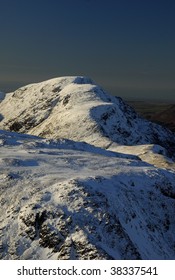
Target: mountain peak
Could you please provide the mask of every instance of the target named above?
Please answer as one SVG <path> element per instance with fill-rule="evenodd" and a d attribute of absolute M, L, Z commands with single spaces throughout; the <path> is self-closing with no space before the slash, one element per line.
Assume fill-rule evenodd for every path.
<path fill-rule="evenodd" d="M 19 132 L 32 134 L 48 138 L 66 138 L 77 141 L 83 141 L 101 147 L 109 148 L 113 144 L 127 145 L 150 144 L 157 144 L 169 149 L 171 148 L 175 138 L 173 133 L 160 126 L 150 122 L 138 116 L 134 110 L 128 105 L 123 102 L 121 98 L 117 97 L 111 96 L 89 78 L 81 76 L 72 76 L 70 77 L 63 77 L 51 79 L 40 83 L 31 84 L 23 87 L 8 95 L 0 105 L 0 110 L 3 117 L 0 123 L 0 128 Z"/>
<path fill-rule="evenodd" d="M 111 96 L 98 85 L 89 78 L 81 76 L 68 76 L 51 79 L 40 83 L 31 84 L 18 89 L 14 92 L 7 95 L 0 105 L 0 129 L 8 130 L 22 133 L 26 133 L 46 138 L 55 139 L 64 138 L 80 142 L 83 141 L 94 146 L 107 149 L 116 152 L 120 152 L 134 156 L 137 156 L 149 163 L 154 164 L 159 167 L 175 168 L 171 161 L 175 151 L 175 134 L 157 124 L 150 122 L 142 118 L 128 105 L 119 97 Z M 150 145 L 157 145 L 165 149 L 166 156 L 158 152 L 155 158 L 153 150 L 150 150 Z"/>

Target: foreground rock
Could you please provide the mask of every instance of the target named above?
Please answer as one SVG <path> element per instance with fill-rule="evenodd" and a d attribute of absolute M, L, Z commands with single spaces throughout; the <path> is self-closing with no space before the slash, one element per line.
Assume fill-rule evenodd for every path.
<path fill-rule="evenodd" d="M 1 206 L 0 229 L 0 259 L 7 259 L 134 259 L 175 259 L 175 227 L 174 218 L 175 196 L 175 173 L 164 169 L 157 168 L 129 155 L 110 152 L 85 143 L 63 140 L 56 141 L 41 139 L 37 137 L 8 132 L 0 131 L 0 200 Z"/>

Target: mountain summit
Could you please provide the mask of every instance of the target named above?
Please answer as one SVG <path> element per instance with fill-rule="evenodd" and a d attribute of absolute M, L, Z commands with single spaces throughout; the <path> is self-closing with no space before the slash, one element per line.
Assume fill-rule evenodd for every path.
<path fill-rule="evenodd" d="M 157 144 L 162 146 L 167 149 L 172 153 L 175 140 L 174 134 L 159 125 L 152 123 L 142 118 L 128 105 L 123 102 L 121 98 L 112 96 L 107 93 L 90 79 L 85 77 L 62 77 L 22 87 L 10 94 L 4 99 L 0 105 L 0 111 L 4 118 L 0 123 L 0 128 L 23 133 L 27 133 L 48 138 L 66 138 L 77 141 L 84 141 L 91 144 L 105 148 L 109 148 L 116 145 L 114 144 L 127 145 L 152 144 Z"/>

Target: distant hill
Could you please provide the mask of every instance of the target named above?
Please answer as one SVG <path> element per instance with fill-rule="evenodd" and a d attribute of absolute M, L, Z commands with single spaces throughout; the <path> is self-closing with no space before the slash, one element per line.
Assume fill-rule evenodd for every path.
<path fill-rule="evenodd" d="M 156 113 L 156 114 L 152 116 L 152 121 L 158 122 L 163 125 L 164 125 L 170 129 L 171 130 L 175 132 L 175 105 L 170 105 L 167 109 L 160 113 Z"/>
<path fill-rule="evenodd" d="M 140 115 L 149 120 L 157 123 L 160 124 L 174 132 L 175 132 L 175 104 L 161 103 L 157 102 L 153 103 L 154 102 L 138 101 L 127 101 L 127 103 L 133 107 Z"/>

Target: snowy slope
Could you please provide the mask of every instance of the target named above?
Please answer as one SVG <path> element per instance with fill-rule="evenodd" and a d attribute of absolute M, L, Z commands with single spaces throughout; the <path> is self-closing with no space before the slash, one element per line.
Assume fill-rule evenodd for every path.
<path fill-rule="evenodd" d="M 175 197 L 175 175 L 173 171 L 157 168 L 134 157 L 104 150 L 82 142 L 76 142 L 69 140 L 48 140 L 28 135 L 0 131 L 0 199 L 1 205 L 0 228 L 0 259 L 175 259 L 175 221 L 174 217 Z"/>
<path fill-rule="evenodd" d="M 174 153 L 175 147 L 175 135 L 164 128 L 158 125 L 145 120 L 139 117 L 132 108 L 125 104 L 121 98 L 108 95 L 103 89 L 96 85 L 90 79 L 83 77 L 60 77 L 36 84 L 32 84 L 21 88 L 7 96 L 0 105 L 0 111 L 4 118 L 0 123 L 0 128 L 19 132 L 32 134 L 48 138 L 66 138 L 77 141 L 83 141 L 96 146 L 108 148 L 114 143 L 122 145 L 155 144 L 160 145 L 169 150 L 170 154 Z"/>

